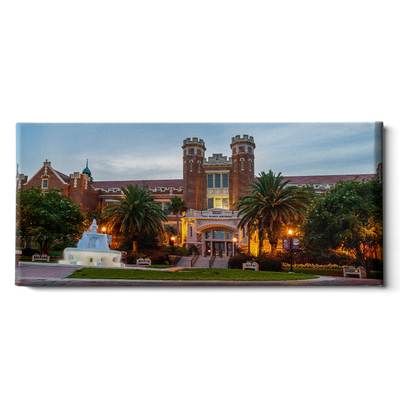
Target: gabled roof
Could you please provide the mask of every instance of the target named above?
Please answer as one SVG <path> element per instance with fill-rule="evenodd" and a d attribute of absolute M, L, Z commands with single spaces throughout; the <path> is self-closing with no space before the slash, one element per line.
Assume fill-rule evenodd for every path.
<path fill-rule="evenodd" d="M 64 183 L 69 183 L 70 178 L 69 177 L 69 176 L 53 169 L 51 169 L 55 172 L 66 182 Z"/>
<path fill-rule="evenodd" d="M 141 187 L 146 186 L 152 190 L 159 187 L 173 188 L 178 189 L 183 186 L 183 179 L 166 179 L 162 180 L 143 180 L 121 181 L 94 181 L 90 184 L 96 189 L 101 189 L 108 190 L 112 188 L 121 188 L 121 187 L 125 188 L 129 185 L 133 185 L 133 186 L 137 185 Z"/>
<path fill-rule="evenodd" d="M 355 180 L 360 181 L 364 179 L 368 180 L 376 178 L 376 174 L 360 174 L 358 175 L 325 175 L 303 176 L 284 176 L 284 181 L 289 180 L 291 181 L 290 184 L 295 184 L 299 185 L 308 184 L 310 185 L 315 184 L 327 184 L 332 185 L 340 180 L 345 181 L 357 179 Z"/>

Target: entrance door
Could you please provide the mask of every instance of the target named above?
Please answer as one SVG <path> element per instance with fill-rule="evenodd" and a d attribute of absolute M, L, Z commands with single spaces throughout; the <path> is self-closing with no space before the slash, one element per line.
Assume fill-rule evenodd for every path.
<path fill-rule="evenodd" d="M 207 241 L 206 244 L 206 251 L 204 255 L 205 256 L 211 256 L 211 242 Z"/>
<path fill-rule="evenodd" d="M 228 256 L 232 256 L 233 254 L 233 245 L 232 247 L 233 243 L 231 242 L 227 242 L 227 248 Z"/>
<path fill-rule="evenodd" d="M 225 256 L 225 242 L 213 242 L 213 255 L 220 256 L 220 255 Z"/>

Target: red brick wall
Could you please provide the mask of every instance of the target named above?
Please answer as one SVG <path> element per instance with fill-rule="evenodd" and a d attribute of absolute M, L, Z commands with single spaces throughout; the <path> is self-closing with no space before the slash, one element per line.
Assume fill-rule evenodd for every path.
<path fill-rule="evenodd" d="M 183 188 L 184 200 L 187 207 L 197 210 L 201 210 L 205 209 L 206 205 L 206 200 L 204 195 L 205 191 L 206 181 L 205 174 L 203 166 L 203 157 L 198 155 L 191 154 L 184 156 Z M 190 171 L 190 161 L 192 161 L 192 171 Z M 200 173 L 198 167 L 198 162 L 200 162 Z"/>
<path fill-rule="evenodd" d="M 248 185 L 254 180 L 254 153 L 250 154 L 243 151 L 245 146 L 239 145 L 233 149 L 240 152 L 233 154 L 232 156 L 233 166 L 236 160 L 236 172 L 232 172 L 232 188 L 230 192 L 232 195 L 231 197 L 232 205 L 239 200 L 239 198 L 244 196 L 247 194 L 243 192 L 249 189 Z M 243 159 L 243 169 L 242 171 L 241 164 L 241 159 Z M 234 209 L 238 209 L 235 206 Z M 250 168 L 250 163 L 251 165 L 251 171 Z M 232 170 L 234 171 L 234 166 Z M 251 163 L 248 161 L 251 160 Z"/>
<path fill-rule="evenodd" d="M 204 194 L 206 189 L 205 175 L 203 165 L 203 159 L 205 150 L 204 141 L 193 138 L 193 140 L 189 139 L 184 140 L 183 149 L 183 199 L 189 209 L 202 210 L 206 208 L 206 199 Z"/>
<path fill-rule="evenodd" d="M 70 187 L 69 192 L 70 197 L 73 201 L 78 203 L 81 207 L 82 212 L 85 213 L 89 211 L 98 210 L 99 208 L 99 197 L 97 192 L 92 188 L 90 180 L 86 182 L 85 175 L 80 175 L 80 178 L 71 178 L 70 183 Z M 75 179 L 76 181 L 76 188 L 75 185 Z"/>
<path fill-rule="evenodd" d="M 54 173 L 50 168 L 47 168 L 47 174 L 44 178 L 45 173 L 45 169 L 43 166 L 26 184 L 21 186 L 21 189 L 29 189 L 33 187 L 37 187 L 42 188 L 42 178 L 48 179 L 48 189 L 61 189 L 62 194 L 68 195 L 68 184 L 64 184 Z"/>
<path fill-rule="evenodd" d="M 97 193 L 91 185 L 89 180 L 86 189 L 85 180 L 81 174 L 77 180 L 77 187 L 74 187 L 74 178 L 70 178 L 70 184 L 63 183 L 53 171 L 49 168 L 50 164 L 48 162 L 46 174 L 45 173 L 45 166 L 42 167 L 27 184 L 21 185 L 21 189 L 29 189 L 33 187 L 37 187 L 42 188 L 42 178 L 48 179 L 48 188 L 42 190 L 61 189 L 61 193 L 70 197 L 71 200 L 79 204 L 83 213 L 93 210 L 99 209 L 99 197 Z"/>

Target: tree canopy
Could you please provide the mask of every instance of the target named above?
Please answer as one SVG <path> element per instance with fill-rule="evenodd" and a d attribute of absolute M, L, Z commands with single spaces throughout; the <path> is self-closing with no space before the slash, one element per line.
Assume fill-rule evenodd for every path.
<path fill-rule="evenodd" d="M 39 188 L 34 187 L 30 189 L 25 189 L 17 192 L 17 235 L 26 240 L 34 240 L 40 247 L 40 252 L 47 255 L 53 242 L 58 241 L 63 242 L 77 239 L 82 233 L 83 229 L 83 217 L 79 205 L 75 203 L 68 197 L 61 194 L 60 190 L 54 189 L 43 191 Z"/>
<path fill-rule="evenodd" d="M 278 243 L 279 235 L 282 226 L 292 222 L 298 221 L 304 214 L 310 201 L 310 197 L 307 191 L 302 190 L 295 186 L 290 186 L 290 180 L 286 180 L 279 172 L 277 176 L 270 170 L 268 174 L 262 171 L 257 180 L 248 185 L 251 189 L 244 192 L 248 194 L 237 202 L 239 212 L 238 216 L 242 218 L 238 225 L 239 229 L 248 226 L 250 231 L 257 232 L 259 245 L 259 254 L 262 254 L 262 244 L 266 235 L 271 245 L 271 254 L 274 254 Z"/>
<path fill-rule="evenodd" d="M 125 188 L 120 188 L 124 195 L 120 198 L 116 198 L 114 202 L 109 204 L 104 208 L 102 216 L 103 220 L 107 225 L 109 230 L 114 233 L 121 236 L 128 237 L 133 239 L 133 250 L 136 251 L 137 241 L 138 237 L 142 235 L 147 236 L 160 236 L 164 233 L 162 222 L 167 222 L 166 214 L 158 203 L 155 202 L 153 197 L 146 187 L 140 187 L 137 185 L 129 185 Z"/>
<path fill-rule="evenodd" d="M 319 250 L 331 250 L 342 249 L 347 251 L 357 258 L 369 274 L 369 261 L 372 251 L 377 244 L 382 244 L 382 183 L 378 180 L 370 180 L 365 182 L 353 181 L 340 181 L 327 192 L 316 198 L 309 210 L 307 216 L 302 225 L 303 236 L 302 245 L 307 248 Z"/>

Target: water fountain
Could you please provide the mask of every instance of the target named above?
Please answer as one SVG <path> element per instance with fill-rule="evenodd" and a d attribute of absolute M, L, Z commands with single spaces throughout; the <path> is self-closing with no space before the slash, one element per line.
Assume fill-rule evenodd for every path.
<path fill-rule="evenodd" d="M 97 233 L 97 221 L 94 219 L 88 231 L 84 232 L 82 237 L 79 241 L 76 248 L 69 247 L 64 250 L 64 259 L 58 262 L 61 264 L 78 265 L 110 266 L 125 266 L 120 262 L 121 258 L 121 251 L 110 250 L 106 234 Z"/>

